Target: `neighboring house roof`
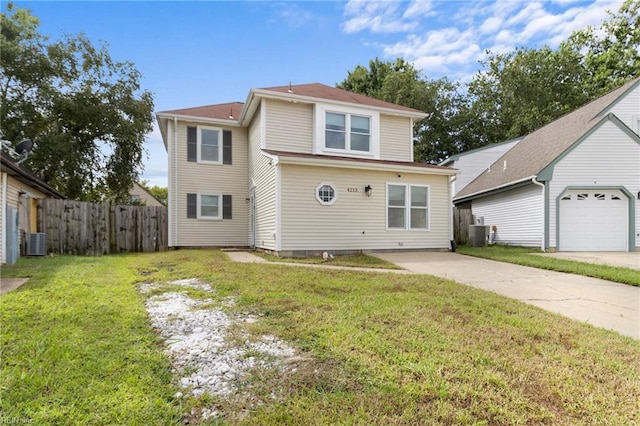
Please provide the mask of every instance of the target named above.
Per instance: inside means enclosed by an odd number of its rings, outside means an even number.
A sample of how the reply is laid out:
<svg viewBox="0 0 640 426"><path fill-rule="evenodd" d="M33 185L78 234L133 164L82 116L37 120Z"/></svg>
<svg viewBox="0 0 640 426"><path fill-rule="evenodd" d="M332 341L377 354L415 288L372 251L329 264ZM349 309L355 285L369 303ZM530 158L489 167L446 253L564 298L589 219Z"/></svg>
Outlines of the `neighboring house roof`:
<svg viewBox="0 0 640 426"><path fill-rule="evenodd" d="M164 206L155 196L144 187L135 181L132 188L130 191L130 196L137 195L141 198L139 199L144 202L148 207L155 206Z"/></svg>
<svg viewBox="0 0 640 426"><path fill-rule="evenodd" d="M27 185L40 191L45 194L57 199L67 199L64 195L39 178L31 172L23 168L10 157L3 152L0 157L2 168L2 172L7 174Z"/></svg>
<svg viewBox="0 0 640 426"><path fill-rule="evenodd" d="M262 150L264 153L285 159L284 162L295 163L296 159L310 165L328 165L335 166L342 163L343 167L350 168L361 168L372 169L376 168L397 171L420 173L431 173L453 175L457 174L457 169L451 167L447 167L423 163L400 161L383 160L325 155L317 154L297 153L285 151L269 150Z"/></svg>
<svg viewBox="0 0 640 426"><path fill-rule="evenodd" d="M490 167L464 188L456 195L455 200L467 198L495 189L505 187L531 179L537 175L599 123L610 117L603 115L609 107L640 83L640 77L599 98L565 115L527 135L518 143L501 157Z"/></svg>
<svg viewBox="0 0 640 426"><path fill-rule="evenodd" d="M446 166L450 165L461 158L471 154L473 154L504 145L522 140L523 137L520 137L497 143L490 144L477 148L455 154L442 161L439 165Z"/></svg>

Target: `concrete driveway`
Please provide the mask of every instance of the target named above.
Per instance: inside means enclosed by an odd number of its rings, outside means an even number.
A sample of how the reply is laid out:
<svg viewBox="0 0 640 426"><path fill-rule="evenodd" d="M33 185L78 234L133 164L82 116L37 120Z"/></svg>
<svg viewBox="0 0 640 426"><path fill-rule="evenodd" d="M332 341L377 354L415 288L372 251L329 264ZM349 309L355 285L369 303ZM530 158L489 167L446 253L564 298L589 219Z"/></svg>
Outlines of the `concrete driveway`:
<svg viewBox="0 0 640 426"><path fill-rule="evenodd" d="M374 255L382 259L395 263L411 272L429 274L453 280L457 282L497 293L599 327L616 331L621 334L640 339L640 287L615 283L603 280L576 275L556 272L466 256L457 253L437 252L412 252L408 253L378 253Z"/></svg>
<svg viewBox="0 0 640 426"><path fill-rule="evenodd" d="M640 252L556 252L552 253L537 253L537 255L562 259L598 264L611 265L609 266L624 267L640 270Z"/></svg>

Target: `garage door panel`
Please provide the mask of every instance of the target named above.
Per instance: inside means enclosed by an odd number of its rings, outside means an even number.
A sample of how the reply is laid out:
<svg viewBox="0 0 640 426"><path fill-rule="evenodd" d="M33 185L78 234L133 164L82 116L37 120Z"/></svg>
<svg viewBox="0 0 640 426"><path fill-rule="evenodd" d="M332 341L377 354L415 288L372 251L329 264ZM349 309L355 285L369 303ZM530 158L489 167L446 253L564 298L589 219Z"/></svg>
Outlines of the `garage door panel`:
<svg viewBox="0 0 640 426"><path fill-rule="evenodd" d="M565 251L626 251L628 242L628 201L619 190L572 190L564 194L560 201L559 236L559 249Z"/></svg>

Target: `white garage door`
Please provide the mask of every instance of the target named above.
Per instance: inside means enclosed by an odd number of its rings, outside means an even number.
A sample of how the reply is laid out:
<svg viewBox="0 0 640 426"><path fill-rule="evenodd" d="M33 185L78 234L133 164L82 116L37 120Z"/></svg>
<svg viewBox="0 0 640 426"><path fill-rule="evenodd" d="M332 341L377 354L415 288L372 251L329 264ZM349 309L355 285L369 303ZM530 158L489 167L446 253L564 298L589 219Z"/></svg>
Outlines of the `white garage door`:
<svg viewBox="0 0 640 426"><path fill-rule="evenodd" d="M559 243L559 250L564 251L628 251L628 199L619 190L572 190L567 192L560 198Z"/></svg>

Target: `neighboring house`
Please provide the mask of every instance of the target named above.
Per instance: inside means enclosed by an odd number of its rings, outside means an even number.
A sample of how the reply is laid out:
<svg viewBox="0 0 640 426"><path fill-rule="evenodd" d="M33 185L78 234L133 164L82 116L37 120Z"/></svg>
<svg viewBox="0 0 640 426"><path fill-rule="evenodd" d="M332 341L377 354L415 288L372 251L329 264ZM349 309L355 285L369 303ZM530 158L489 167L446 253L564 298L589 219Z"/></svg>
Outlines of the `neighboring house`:
<svg viewBox="0 0 640 426"><path fill-rule="evenodd" d="M139 203L145 206L153 207L157 207L164 206L159 200L155 198L152 194L139 184L135 181L133 186L129 193L130 195L130 201L133 203Z"/></svg>
<svg viewBox="0 0 640 426"><path fill-rule="evenodd" d="M442 166L449 166L457 169L458 173L455 179L452 183L452 193L455 197L458 191L466 186L521 140L523 138L517 138L505 142L493 144L464 152L451 156L439 164Z"/></svg>
<svg viewBox="0 0 640 426"><path fill-rule="evenodd" d="M14 263L19 256L21 244L23 244L24 235L37 232L37 211L36 200L43 198L65 199L66 197L30 172L19 165L10 157L2 152L1 157L1 184L0 197L1 201L0 212L0 247L2 263Z"/></svg>
<svg viewBox="0 0 640 426"><path fill-rule="evenodd" d="M451 168L413 162L413 124L426 116L423 112L317 83L250 90L246 103L231 103L160 112L157 117L169 159L169 246L235 246L260 248L289 256L311 255L326 251L334 253L383 250L422 249L444 250L449 248L451 237L450 181L457 171Z"/></svg>
<svg viewBox="0 0 640 426"><path fill-rule="evenodd" d="M638 205L640 194L640 79L636 79L556 120L526 136L454 196L454 205L463 208L471 208L474 215L484 217L484 225L496 226L495 242L568 251L633 251L640 246L640 211Z"/></svg>

